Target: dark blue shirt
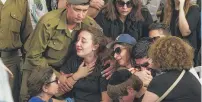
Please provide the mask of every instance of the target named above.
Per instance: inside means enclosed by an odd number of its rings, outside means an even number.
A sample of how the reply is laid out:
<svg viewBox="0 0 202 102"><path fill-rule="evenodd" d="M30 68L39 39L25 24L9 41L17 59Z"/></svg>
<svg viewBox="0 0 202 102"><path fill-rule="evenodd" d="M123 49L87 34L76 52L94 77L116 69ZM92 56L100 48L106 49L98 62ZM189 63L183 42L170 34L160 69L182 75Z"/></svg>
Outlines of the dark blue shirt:
<svg viewBox="0 0 202 102"><path fill-rule="evenodd" d="M41 98L34 96L36 97L32 97L28 102L46 102L41 99ZM50 98L48 102L53 102L52 98L51 100Z"/></svg>

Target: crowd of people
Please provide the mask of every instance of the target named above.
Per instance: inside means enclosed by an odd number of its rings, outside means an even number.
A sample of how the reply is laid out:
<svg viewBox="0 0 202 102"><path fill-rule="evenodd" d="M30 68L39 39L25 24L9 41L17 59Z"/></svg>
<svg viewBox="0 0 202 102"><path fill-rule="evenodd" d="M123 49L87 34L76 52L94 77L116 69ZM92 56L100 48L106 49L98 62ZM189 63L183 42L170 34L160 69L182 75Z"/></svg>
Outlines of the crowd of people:
<svg viewBox="0 0 202 102"><path fill-rule="evenodd" d="M199 75L194 67L201 67L201 0L0 0L1 17L0 20L0 48L1 52L0 67L0 84L1 88L0 93L0 102L102 102L183 102L201 102L201 83Z"/></svg>

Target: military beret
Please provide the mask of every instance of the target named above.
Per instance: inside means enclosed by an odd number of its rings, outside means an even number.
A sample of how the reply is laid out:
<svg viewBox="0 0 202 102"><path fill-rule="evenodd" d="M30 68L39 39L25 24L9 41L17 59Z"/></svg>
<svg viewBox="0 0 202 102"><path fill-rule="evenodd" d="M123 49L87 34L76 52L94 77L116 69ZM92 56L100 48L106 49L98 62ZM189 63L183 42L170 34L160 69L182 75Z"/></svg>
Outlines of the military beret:
<svg viewBox="0 0 202 102"><path fill-rule="evenodd" d="M90 0L67 0L68 3L76 5L87 4L91 3L90 2Z"/></svg>
<svg viewBox="0 0 202 102"><path fill-rule="evenodd" d="M108 84L113 85L117 85L122 83L128 80L131 76L132 75L131 72L130 72L126 69L120 69L122 70L115 71L112 75L110 79Z"/></svg>

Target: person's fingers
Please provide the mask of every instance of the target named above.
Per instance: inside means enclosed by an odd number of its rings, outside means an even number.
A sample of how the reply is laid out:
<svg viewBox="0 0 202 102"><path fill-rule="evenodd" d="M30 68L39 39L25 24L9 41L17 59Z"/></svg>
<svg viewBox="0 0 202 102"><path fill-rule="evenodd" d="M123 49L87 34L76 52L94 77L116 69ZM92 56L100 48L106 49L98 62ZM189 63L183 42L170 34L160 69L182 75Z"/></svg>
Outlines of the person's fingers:
<svg viewBox="0 0 202 102"><path fill-rule="evenodd" d="M64 74L66 78L70 77L74 74L72 73L68 74Z"/></svg>
<svg viewBox="0 0 202 102"><path fill-rule="evenodd" d="M108 76L105 78L108 80L111 78L112 74Z"/></svg>
<svg viewBox="0 0 202 102"><path fill-rule="evenodd" d="M128 71L130 71L134 70L134 68L129 68Z"/></svg>
<svg viewBox="0 0 202 102"><path fill-rule="evenodd" d="M104 66L108 64L110 64L110 60L108 60L104 62Z"/></svg>
<svg viewBox="0 0 202 102"><path fill-rule="evenodd" d="M62 84L59 85L59 90L63 92L66 92L65 89L64 85Z"/></svg>
<svg viewBox="0 0 202 102"><path fill-rule="evenodd" d="M107 77L113 73L113 70L110 70L101 76L106 77Z"/></svg>
<svg viewBox="0 0 202 102"><path fill-rule="evenodd" d="M109 67L100 73L103 74L104 74L114 69L111 65L110 67Z"/></svg>
<svg viewBox="0 0 202 102"><path fill-rule="evenodd" d="M88 75L92 73L94 71L90 71L89 70Z"/></svg>
<svg viewBox="0 0 202 102"><path fill-rule="evenodd" d="M92 67L88 69L88 73L89 72L93 71L95 67Z"/></svg>
<svg viewBox="0 0 202 102"><path fill-rule="evenodd" d="M73 87L74 86L70 84L69 81L66 80L65 83L65 87L66 85L67 89L72 89Z"/></svg>

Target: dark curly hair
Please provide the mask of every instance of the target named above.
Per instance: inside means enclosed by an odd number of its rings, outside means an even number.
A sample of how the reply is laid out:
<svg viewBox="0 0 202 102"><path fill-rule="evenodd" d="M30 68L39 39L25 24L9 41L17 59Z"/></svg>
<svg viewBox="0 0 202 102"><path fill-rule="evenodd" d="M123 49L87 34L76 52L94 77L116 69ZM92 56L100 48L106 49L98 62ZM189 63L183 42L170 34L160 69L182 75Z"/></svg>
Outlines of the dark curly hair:
<svg viewBox="0 0 202 102"><path fill-rule="evenodd" d="M30 98L39 94L43 91L42 87L44 86L42 85L46 85L46 83L50 82L51 78L51 77L53 74L53 69L49 68L44 68L37 70L38 69L34 70L33 71L29 78L28 79L27 85L28 87L28 91Z"/></svg>
<svg viewBox="0 0 202 102"><path fill-rule="evenodd" d="M145 37L141 39L134 45L136 46L133 46L132 51L132 55L133 59L137 59L147 57L149 48L151 43L152 43L152 39L148 37Z"/></svg>
<svg viewBox="0 0 202 102"><path fill-rule="evenodd" d="M193 66L194 50L188 43L177 37L173 36L167 36L169 37L164 37L160 38L150 46L149 53L148 52L149 58L151 58L154 64L155 65L160 66L160 69L165 70L180 70L180 71L184 69L188 70Z"/></svg>

